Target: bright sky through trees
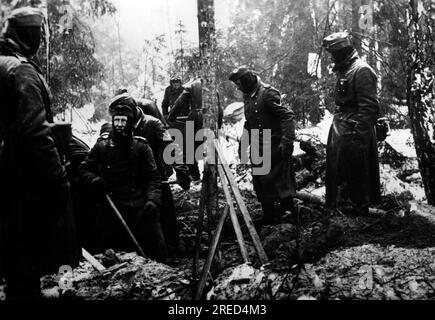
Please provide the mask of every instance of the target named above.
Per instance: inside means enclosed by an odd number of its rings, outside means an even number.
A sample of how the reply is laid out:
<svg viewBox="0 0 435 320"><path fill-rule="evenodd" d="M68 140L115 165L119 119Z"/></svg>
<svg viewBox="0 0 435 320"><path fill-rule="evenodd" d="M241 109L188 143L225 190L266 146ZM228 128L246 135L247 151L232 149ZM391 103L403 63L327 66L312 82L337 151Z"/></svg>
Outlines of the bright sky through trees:
<svg viewBox="0 0 435 320"><path fill-rule="evenodd" d="M185 38L188 43L196 43L198 38L197 9L197 0L110 0L118 9L120 20L121 35L129 45L141 47L144 39L150 39L159 34L166 34L168 46L172 45L173 49L178 49L179 41L174 33L177 28L177 24L181 19L187 31ZM230 0L219 0L215 1L216 11L216 17L218 28L225 27L228 23Z"/></svg>

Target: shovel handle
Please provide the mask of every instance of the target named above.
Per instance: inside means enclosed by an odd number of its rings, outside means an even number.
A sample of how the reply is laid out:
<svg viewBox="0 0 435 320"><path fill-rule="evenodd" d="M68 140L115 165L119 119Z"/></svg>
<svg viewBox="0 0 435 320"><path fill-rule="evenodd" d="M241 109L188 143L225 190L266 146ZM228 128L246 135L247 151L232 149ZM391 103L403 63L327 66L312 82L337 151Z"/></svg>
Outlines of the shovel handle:
<svg viewBox="0 0 435 320"><path fill-rule="evenodd" d="M145 257L145 255L143 251L138 242L119 211L109 196L106 193L106 199L113 212L114 212L124 228L128 234L129 237L132 241L137 249L139 254Z"/></svg>

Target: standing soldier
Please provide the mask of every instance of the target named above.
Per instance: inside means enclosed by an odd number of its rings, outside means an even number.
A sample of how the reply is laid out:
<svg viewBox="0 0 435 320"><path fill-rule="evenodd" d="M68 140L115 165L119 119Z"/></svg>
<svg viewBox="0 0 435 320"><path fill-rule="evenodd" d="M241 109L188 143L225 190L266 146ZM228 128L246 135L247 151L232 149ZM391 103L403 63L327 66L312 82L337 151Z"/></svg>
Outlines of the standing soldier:
<svg viewBox="0 0 435 320"><path fill-rule="evenodd" d="M165 243L159 219L161 202L160 177L151 149L145 138L133 136L133 110L128 106L120 104L112 109L112 130L108 138L101 138L91 150L87 158L80 166L80 174L82 181L94 188L94 192L101 195L103 200L106 193L110 195L146 254L152 258L164 261L167 255ZM97 219L96 226L99 236L99 247L103 249L114 248L112 249L128 250L134 248L122 227L108 207L104 205Z"/></svg>
<svg viewBox="0 0 435 320"><path fill-rule="evenodd" d="M270 148L271 152L271 169L268 174L260 175L253 174L254 189L263 209L263 218L259 224L276 224L286 211L294 212L294 203L293 198L296 192L296 186L294 173L291 162L295 137L295 131L294 114L292 110L282 106L280 92L269 85L263 83L260 78L247 68L241 67L232 72L229 79L235 83L240 91L244 93L245 115L246 119L243 139L250 139L251 130L259 130L259 142L250 141L251 157L253 148L258 148L257 154L263 154L263 149ZM263 141L263 134L265 130L271 130L271 141ZM280 208L275 208L276 201L280 204ZM248 151L240 149L242 153Z"/></svg>
<svg viewBox="0 0 435 320"><path fill-rule="evenodd" d="M181 84L181 80L179 77L175 76L171 78L170 82L170 86L168 86L165 90L164 98L162 102L162 112L164 117L167 117L169 113L174 105L176 100L180 96L183 91L183 88Z"/></svg>
<svg viewBox="0 0 435 320"><path fill-rule="evenodd" d="M344 209L351 209L354 213L364 215L368 214L369 204L378 202L380 198L380 183L376 133L375 128L376 121L379 115L379 107L377 95L377 77L374 71L367 63L360 59L357 52L353 47L348 32L338 32L325 38L322 45L330 53L335 64L334 69L337 75L337 82L335 92L335 100L336 108L332 125L329 134L327 146L326 193L326 201L329 208L333 210L340 206Z"/></svg>
<svg viewBox="0 0 435 320"><path fill-rule="evenodd" d="M7 280L7 298L38 298L40 294L40 277L44 274L57 273L61 265L68 265L74 268L78 263L79 252L76 245L73 215L71 205L70 186L54 140L50 125L53 121L48 88L39 68L31 59L37 53L42 37L43 14L36 8L27 7L14 10L8 19L4 35L0 40L0 202L0 271Z"/></svg>
<svg viewBox="0 0 435 320"><path fill-rule="evenodd" d="M173 107L168 115L167 120L171 127L179 130L183 133L184 148L184 158L186 161L186 152L189 152L187 141L187 131L189 128L188 123L192 125L194 138L197 133L203 126L202 101L202 80L198 78L186 84L182 93L175 102ZM194 156L193 162L188 164L190 174L193 181L200 180L200 172L198 166L197 160ZM217 96L218 106L218 128L221 128L223 119L223 111L219 102L219 96ZM194 140L194 155L196 154L196 149L204 142Z"/></svg>
<svg viewBox="0 0 435 320"><path fill-rule="evenodd" d="M167 120L171 127L179 130L183 133L184 153L184 159L186 159L186 152L191 151L187 149L187 143L186 139L187 133L187 123L191 123L193 126L194 137L198 130L202 128L202 87L201 79L197 79L186 84L182 93L174 103L174 105L169 114ZM190 174L194 182L200 179L200 174L198 166L197 159L194 159L194 163L188 164ZM203 143L200 141L194 141L194 151Z"/></svg>

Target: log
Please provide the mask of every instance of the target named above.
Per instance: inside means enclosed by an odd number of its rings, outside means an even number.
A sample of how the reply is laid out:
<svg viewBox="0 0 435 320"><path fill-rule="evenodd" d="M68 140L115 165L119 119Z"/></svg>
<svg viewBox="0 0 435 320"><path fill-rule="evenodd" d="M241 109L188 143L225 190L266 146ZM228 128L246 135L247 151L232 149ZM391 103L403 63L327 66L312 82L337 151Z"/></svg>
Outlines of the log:
<svg viewBox="0 0 435 320"><path fill-rule="evenodd" d="M325 204L325 200L321 197L311 194L305 191L298 191L295 197L296 198L301 200L305 202L316 204L324 206ZM369 213L373 215L382 215L387 214L387 212L381 209L371 208L369 208Z"/></svg>
<svg viewBox="0 0 435 320"><path fill-rule="evenodd" d="M228 180L236 201L238 205L244 219L255 248L258 255L261 263L264 264L268 263L268 258L260 241L260 239L247 209L237 185L234 176L231 171L224 157L217 140L214 140L214 145L218 155L219 163L222 167Z"/></svg>
<svg viewBox="0 0 435 320"><path fill-rule="evenodd" d="M224 223L229 211L229 206L227 205L224 210L223 214L222 214L215 231L211 240L211 241L206 261L203 268L199 282L195 291L194 300L198 300L201 298L206 282L215 253L217 248Z"/></svg>
<svg viewBox="0 0 435 320"><path fill-rule="evenodd" d="M237 216L233 203L230 192L228 183L227 183L225 175L222 168L218 165L218 173L220 177L224 193L229 207L230 215L236 236L244 262L249 262L249 257L244 240L243 236Z"/></svg>

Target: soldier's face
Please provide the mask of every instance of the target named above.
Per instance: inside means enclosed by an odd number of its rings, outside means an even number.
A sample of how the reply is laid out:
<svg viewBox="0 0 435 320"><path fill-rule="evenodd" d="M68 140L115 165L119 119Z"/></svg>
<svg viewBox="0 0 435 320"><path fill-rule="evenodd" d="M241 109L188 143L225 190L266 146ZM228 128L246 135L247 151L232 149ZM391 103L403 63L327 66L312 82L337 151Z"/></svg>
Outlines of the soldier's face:
<svg viewBox="0 0 435 320"><path fill-rule="evenodd" d="M128 116L118 115L113 118L113 125L116 132L120 133L124 132L125 129L127 125L128 120Z"/></svg>
<svg viewBox="0 0 435 320"><path fill-rule="evenodd" d="M181 87L181 84L178 82L176 82L172 84L172 87L177 90Z"/></svg>
<svg viewBox="0 0 435 320"><path fill-rule="evenodd" d="M239 78L238 80L234 81L235 85L237 86L238 90L243 91L242 88L242 84Z"/></svg>

